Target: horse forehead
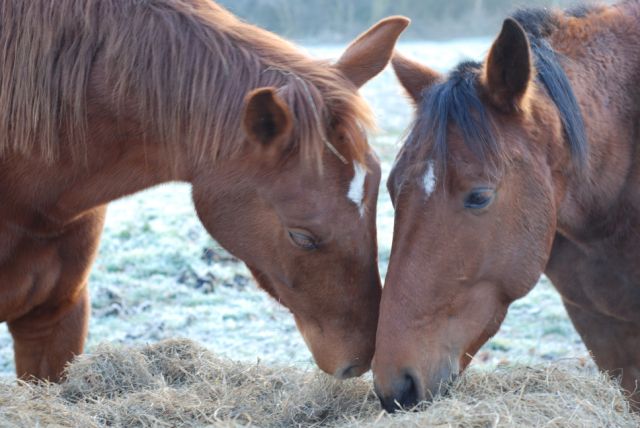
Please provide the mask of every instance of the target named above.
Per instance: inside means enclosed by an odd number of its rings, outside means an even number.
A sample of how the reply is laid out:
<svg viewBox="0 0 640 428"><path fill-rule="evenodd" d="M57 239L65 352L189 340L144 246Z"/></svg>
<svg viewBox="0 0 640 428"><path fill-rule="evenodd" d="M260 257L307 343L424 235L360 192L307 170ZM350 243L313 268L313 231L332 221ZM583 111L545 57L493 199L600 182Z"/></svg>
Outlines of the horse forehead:
<svg viewBox="0 0 640 428"><path fill-rule="evenodd" d="M364 205L367 171L366 167L358 162L353 163L354 174L349 186L347 197L358 207L361 217L364 216L364 212L365 204Z"/></svg>

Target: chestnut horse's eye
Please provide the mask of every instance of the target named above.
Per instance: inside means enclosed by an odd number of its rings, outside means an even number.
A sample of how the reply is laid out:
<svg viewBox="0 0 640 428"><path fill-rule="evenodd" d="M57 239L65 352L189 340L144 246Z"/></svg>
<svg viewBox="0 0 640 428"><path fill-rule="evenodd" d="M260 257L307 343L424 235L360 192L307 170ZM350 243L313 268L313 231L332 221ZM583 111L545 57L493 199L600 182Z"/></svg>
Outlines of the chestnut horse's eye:
<svg viewBox="0 0 640 428"><path fill-rule="evenodd" d="M318 246L315 239L311 236L305 233L297 231L291 231L291 229L288 233L290 238L295 245L305 250L310 250L308 251L317 250Z"/></svg>
<svg viewBox="0 0 640 428"><path fill-rule="evenodd" d="M471 191L467 196L464 202L464 207L468 209L477 210L482 209L487 207L491 204L493 200L495 195L495 190L488 188L476 188Z"/></svg>

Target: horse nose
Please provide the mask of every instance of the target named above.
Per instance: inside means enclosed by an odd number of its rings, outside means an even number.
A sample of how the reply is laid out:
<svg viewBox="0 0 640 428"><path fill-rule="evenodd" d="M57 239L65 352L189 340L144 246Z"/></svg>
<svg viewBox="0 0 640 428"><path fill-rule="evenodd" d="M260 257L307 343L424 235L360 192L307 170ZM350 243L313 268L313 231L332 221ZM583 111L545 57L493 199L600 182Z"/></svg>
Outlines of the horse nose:
<svg viewBox="0 0 640 428"><path fill-rule="evenodd" d="M375 389L377 394L381 402L382 407L389 413L393 413L397 410L404 409L409 409L415 406L420 401L419 396L419 379L409 371L406 371L403 375L392 382L390 394L386 395L379 393L380 389L376 382Z"/></svg>

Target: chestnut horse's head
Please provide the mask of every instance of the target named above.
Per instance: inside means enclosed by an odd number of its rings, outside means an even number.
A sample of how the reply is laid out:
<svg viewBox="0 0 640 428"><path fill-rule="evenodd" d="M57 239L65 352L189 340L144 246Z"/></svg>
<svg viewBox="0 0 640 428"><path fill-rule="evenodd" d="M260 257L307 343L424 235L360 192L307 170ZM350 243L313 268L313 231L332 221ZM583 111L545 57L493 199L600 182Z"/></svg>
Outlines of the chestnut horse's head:
<svg viewBox="0 0 640 428"><path fill-rule="evenodd" d="M247 264L260 286L290 310L319 367L339 378L357 376L368 370L373 355L381 289L377 263L376 206L380 177L380 167L366 140L365 130L370 117L366 105L357 93L359 87L383 70L390 60L396 40L408 23L407 19L399 17L382 21L356 40L335 64L306 62L306 70L291 71L273 66L261 72L265 79L271 75L276 83L254 89L245 96L245 106L241 124L245 135L240 155L194 173L193 192L198 215L211 235L224 247Z"/></svg>
<svg viewBox="0 0 640 428"><path fill-rule="evenodd" d="M409 406L434 395L467 365L474 354L498 329L511 302L523 296L535 285L547 262L556 228L556 201L560 190L555 188L554 177L561 168L573 168L569 150L559 151L567 136L578 155L584 147L584 131L580 114L566 77L547 43L529 36L515 19L507 19L484 64L465 62L445 78L428 68L396 55L392 62L400 81L417 105L417 119L391 173L388 184L396 212L394 236L390 263L383 293L373 368L377 392L385 408L392 411L396 405Z"/></svg>

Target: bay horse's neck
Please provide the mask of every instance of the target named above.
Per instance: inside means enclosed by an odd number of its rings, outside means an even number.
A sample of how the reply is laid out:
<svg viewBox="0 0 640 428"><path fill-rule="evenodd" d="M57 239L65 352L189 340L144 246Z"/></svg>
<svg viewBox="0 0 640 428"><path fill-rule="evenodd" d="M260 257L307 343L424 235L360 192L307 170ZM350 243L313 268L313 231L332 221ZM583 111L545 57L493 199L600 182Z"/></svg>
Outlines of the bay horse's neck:
<svg viewBox="0 0 640 428"><path fill-rule="evenodd" d="M563 197L558 208L559 230L563 233L578 239L586 240L599 237L601 231L594 228L595 223L604 229L630 197L635 197L638 203L637 191L629 193L629 189L637 189L640 184L640 152L639 148L640 112L640 2L629 2L585 18L568 18L550 41L556 51L566 58L562 63L571 83L584 118L588 142L588 157L584 167L566 168L571 159L566 141L557 141L552 156L563 162L557 165L555 174L559 179L557 186L562 188Z"/></svg>

